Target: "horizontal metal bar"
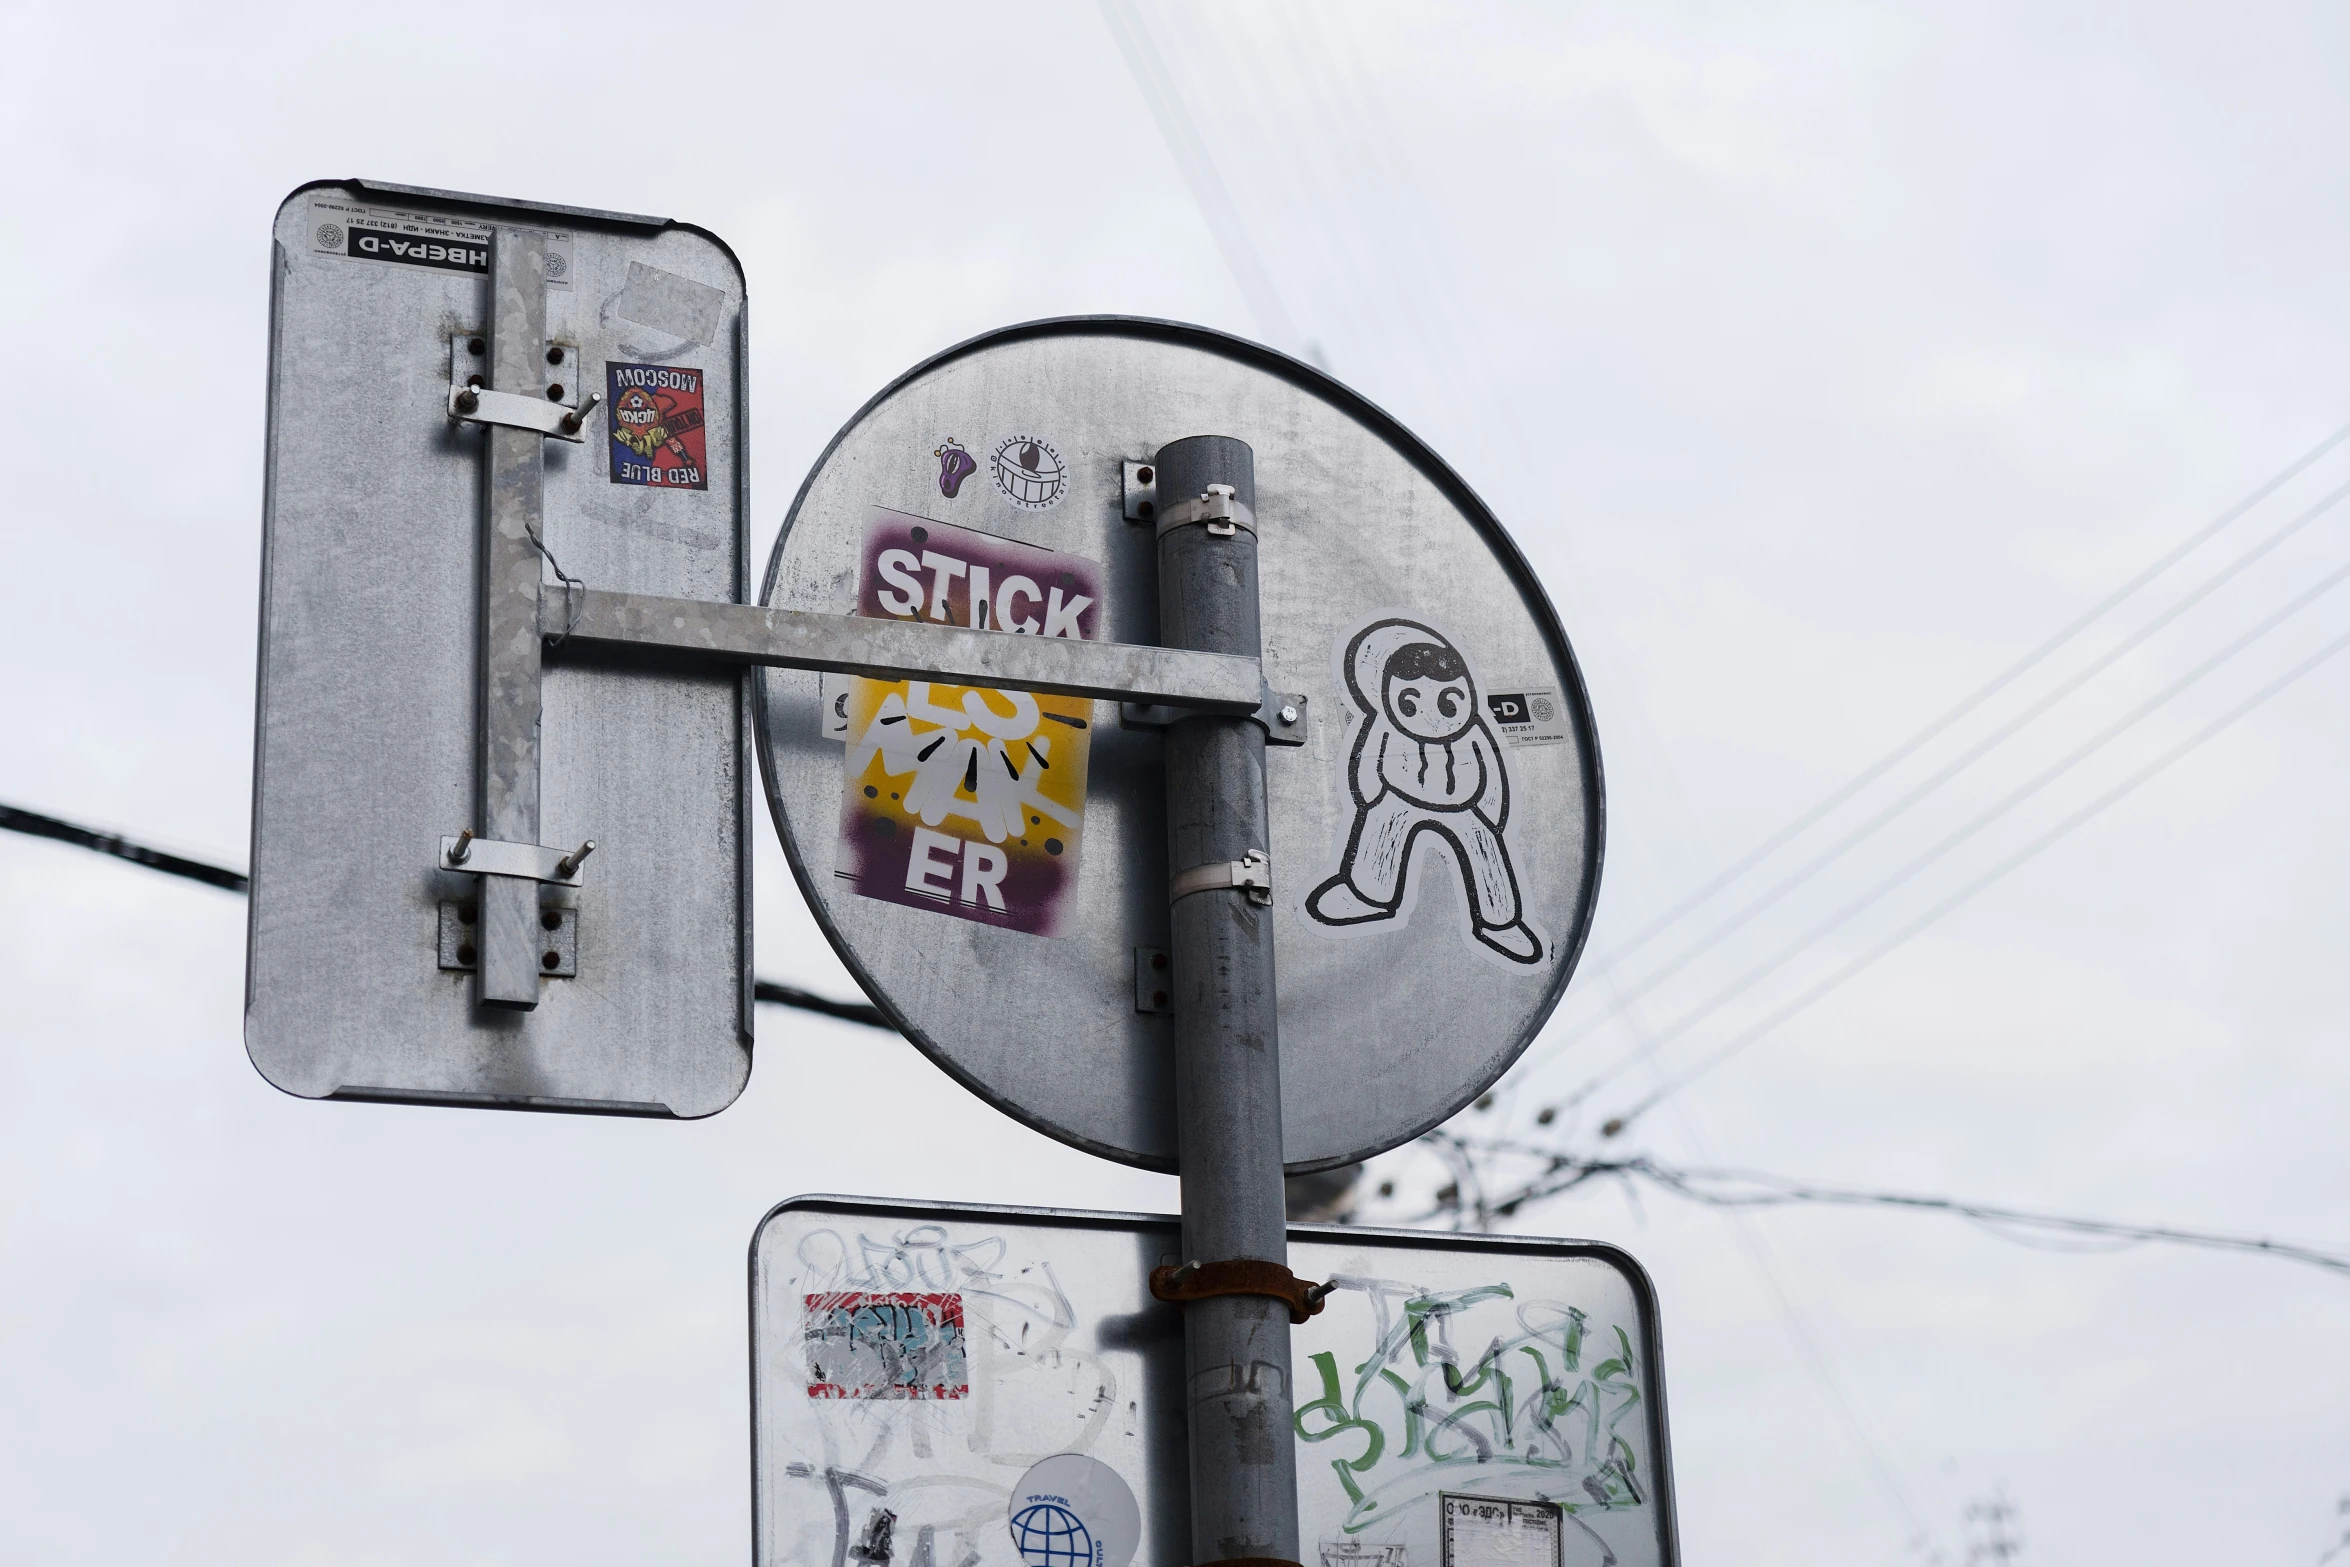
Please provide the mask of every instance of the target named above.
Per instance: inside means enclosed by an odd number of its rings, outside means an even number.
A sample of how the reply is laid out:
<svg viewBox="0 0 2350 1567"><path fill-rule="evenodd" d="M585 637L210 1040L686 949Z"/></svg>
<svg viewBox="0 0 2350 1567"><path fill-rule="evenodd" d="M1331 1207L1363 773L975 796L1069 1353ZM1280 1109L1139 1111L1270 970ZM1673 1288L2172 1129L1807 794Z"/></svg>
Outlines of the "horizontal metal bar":
<svg viewBox="0 0 2350 1567"><path fill-rule="evenodd" d="M1264 690L1260 661L1242 656L968 629L926 622L869 618L548 585L541 588L541 634L568 643L682 651L726 662L836 671L884 679L925 679L1118 701L1136 701L1213 713L1244 715L1256 712Z"/></svg>
<svg viewBox="0 0 2350 1567"><path fill-rule="evenodd" d="M459 837L445 835L440 841L438 869L518 878L571 887L582 886L583 870L574 856L577 851L473 836L463 844L463 860L453 858L459 848Z"/></svg>

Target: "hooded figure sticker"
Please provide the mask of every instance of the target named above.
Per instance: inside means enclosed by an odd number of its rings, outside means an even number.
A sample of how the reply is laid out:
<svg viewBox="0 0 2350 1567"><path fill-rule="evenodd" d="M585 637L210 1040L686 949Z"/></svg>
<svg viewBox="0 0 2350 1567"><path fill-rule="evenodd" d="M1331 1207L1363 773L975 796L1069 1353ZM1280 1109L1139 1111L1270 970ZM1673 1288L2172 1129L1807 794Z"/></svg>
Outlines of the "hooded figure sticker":
<svg viewBox="0 0 2350 1567"><path fill-rule="evenodd" d="M1436 629L1406 617L1379 618L1355 633L1345 646L1340 667L1358 715L1347 774L1354 809L1332 873L1305 899L1304 912L1326 934L1339 937L1407 926L1421 882L1437 871L1438 858L1420 848L1440 849L1460 878L1473 951L1517 965L1539 965L1548 951L1545 937L1528 923L1506 838L1511 802L1503 749L1485 720L1472 671L1454 643Z"/></svg>

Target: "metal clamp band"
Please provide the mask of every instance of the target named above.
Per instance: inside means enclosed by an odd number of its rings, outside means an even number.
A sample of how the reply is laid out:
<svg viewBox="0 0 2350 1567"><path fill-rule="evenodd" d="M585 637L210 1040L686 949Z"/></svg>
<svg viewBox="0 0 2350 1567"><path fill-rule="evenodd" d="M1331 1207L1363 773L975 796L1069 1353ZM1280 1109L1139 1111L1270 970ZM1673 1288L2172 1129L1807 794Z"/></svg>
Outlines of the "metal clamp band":
<svg viewBox="0 0 2350 1567"><path fill-rule="evenodd" d="M1231 485L1211 484L1199 497L1164 507L1159 513L1156 534L1162 536L1174 528L1195 523L1203 523L1208 533L1220 537L1233 537L1237 529L1245 528L1255 536L1257 529L1252 509L1235 498L1235 490Z"/></svg>
<svg viewBox="0 0 2350 1567"><path fill-rule="evenodd" d="M1169 882L1169 905L1184 897L1201 892L1234 888L1245 890L1250 903L1268 907L1273 901L1269 856L1264 850L1249 850L1240 861L1196 866L1179 873Z"/></svg>
<svg viewBox="0 0 2350 1567"><path fill-rule="evenodd" d="M590 392L577 410L557 402L481 387L451 386L447 400L449 416L455 421L524 429L578 444L584 442L585 420L602 399L602 394Z"/></svg>
<svg viewBox="0 0 2350 1567"><path fill-rule="evenodd" d="M1320 1311L1334 1285L1303 1280L1281 1264L1247 1258L1213 1263L1192 1262L1155 1268L1149 1276L1150 1291L1157 1300L1179 1304L1222 1296L1249 1295L1276 1299L1288 1306L1293 1325L1302 1325Z"/></svg>

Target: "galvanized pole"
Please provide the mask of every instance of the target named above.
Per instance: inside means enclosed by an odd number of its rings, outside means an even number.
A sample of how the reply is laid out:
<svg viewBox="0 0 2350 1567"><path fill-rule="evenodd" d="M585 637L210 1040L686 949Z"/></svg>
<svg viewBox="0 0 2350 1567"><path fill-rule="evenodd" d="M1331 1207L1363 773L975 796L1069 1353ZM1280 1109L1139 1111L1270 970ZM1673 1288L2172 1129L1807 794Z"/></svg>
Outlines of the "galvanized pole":
<svg viewBox="0 0 2350 1567"><path fill-rule="evenodd" d="M533 845L540 841L540 734L542 668L539 601L542 572L535 535L542 523L545 437L537 431L493 424L483 431L486 453L479 734L480 836ZM546 245L543 233L498 227L493 236L489 323L490 387L495 390L533 397L543 395L546 372ZM478 920L480 1000L488 1006L531 1009L539 1001L541 936L537 882L521 876L483 875Z"/></svg>
<svg viewBox="0 0 2350 1567"><path fill-rule="evenodd" d="M1175 895L1170 914L1181 1199L1186 1260L1205 1263L1245 1260L1287 1266L1272 911L1238 885ZM1193 1562L1249 1558L1297 1562L1299 1549L1290 1374L1290 1313L1281 1301L1264 1295L1226 1294L1185 1304ZM1168 444L1155 457L1161 513L1223 485L1249 527L1196 519L1166 528L1157 541L1162 645L1258 658L1261 654L1253 452L1244 441L1200 435ZM1265 731L1249 718L1203 716L1178 719L1167 730L1165 757L1171 877L1214 880L1217 867L1263 864L1269 852Z"/></svg>

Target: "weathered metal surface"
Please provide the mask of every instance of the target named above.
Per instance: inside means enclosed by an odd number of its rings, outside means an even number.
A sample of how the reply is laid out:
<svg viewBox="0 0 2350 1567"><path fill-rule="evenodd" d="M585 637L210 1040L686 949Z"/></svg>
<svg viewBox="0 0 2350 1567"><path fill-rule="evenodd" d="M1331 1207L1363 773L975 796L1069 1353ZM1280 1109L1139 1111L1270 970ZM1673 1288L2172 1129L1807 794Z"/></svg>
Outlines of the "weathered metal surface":
<svg viewBox="0 0 2350 1567"><path fill-rule="evenodd" d="M807 1196L773 1209L751 1243L754 1553L756 1567L830 1567L858 1560L884 1514L889 1562L911 1567L1069 1567L1067 1559L1022 1555L1009 1528L1015 1489L1030 1466L1055 1454L1080 1453L1108 1465L1140 1505L1141 1539L1128 1567L1184 1567L1195 1560L1189 1539L1182 1311L1150 1297L1148 1271L1183 1259L1175 1218ZM1636 1261L1607 1244L1297 1225L1288 1229L1289 1262L1300 1276L1336 1283L1317 1316L1293 1329L1297 1405L1286 1434L1298 1481L1301 1559L1308 1567L1444 1567L1444 1496L1515 1500L1551 1517L1559 1567L1674 1567L1678 1558L1656 1299ZM833 1321L890 1296L928 1298L927 1324L958 1326L903 1346L867 1340L855 1364L902 1372L841 1381ZM1524 1567L1459 1547L1448 1567Z"/></svg>
<svg viewBox="0 0 2350 1567"><path fill-rule="evenodd" d="M482 549L479 833L485 838L526 844L538 842L541 789L540 739L542 658L537 619L545 481L544 437L532 430L493 426L484 432L487 522ZM532 229L496 228L491 247L489 353L492 389L518 397L541 395L546 367L546 236ZM479 994L484 1005L535 1009L541 988L536 880L490 872L481 877Z"/></svg>
<svg viewBox="0 0 2350 1567"><path fill-rule="evenodd" d="M774 608L840 615L856 605L861 538L876 506L1098 560L1108 583L1101 636L1119 644L1161 643L1155 532L1158 449L1202 430L1228 433L1254 448L1265 677L1273 689L1311 698L1307 740L1265 758L1279 999L1284 1157L1291 1171L1343 1164L1416 1135L1470 1102L1516 1058L1554 1007L1579 954L1596 892L1602 825L1599 759L1580 673L1542 589L1499 525L1454 473L1391 419L1311 368L1213 332L1161 323L1103 319L1037 323L979 337L910 371L858 414L817 462L786 519L761 600ZM1064 935L1041 937L863 897L835 875L843 783L842 742L826 736L816 674L772 670L760 676L764 776L788 857L821 925L865 988L936 1061L991 1102L1052 1135L1108 1157L1169 1169L1175 1158L1173 1034L1166 1016L1135 1009L1132 950L1170 948L1167 859L1163 737L1096 706L1082 865ZM1368 632L1359 655L1419 658L1397 635L1456 652L1478 693L1537 698L1550 727L1481 732L1427 752L1439 780L1448 752L1458 765L1442 809L1412 807L1384 782L1408 764L1379 679L1358 699L1346 651ZM1307 905L1352 863L1370 914L1340 896ZM1383 834L1412 848L1401 869L1348 845ZM1366 734L1385 765L1355 766Z"/></svg>
<svg viewBox="0 0 2350 1567"><path fill-rule="evenodd" d="M936 678L1115 701L1140 696L1168 708L1254 713L1262 700L1261 669L1256 659L1156 647L1027 636L930 624L599 591L571 592L556 583L545 588L539 622L546 636L578 644L695 653L730 662L891 678Z"/></svg>
<svg viewBox="0 0 2350 1567"><path fill-rule="evenodd" d="M749 1071L748 744L745 675L582 666L558 648L511 716L529 709L538 734L538 819L529 835L486 831L477 779L483 689L485 449L504 437L542 448L543 540L576 580L620 591L737 602L746 596L740 270L711 236L682 227L376 187L328 184L298 190L279 211L274 229L271 368L246 1039L254 1063L274 1085L305 1096L694 1116L724 1108ZM494 335L486 270L361 259L339 244L350 211L396 208L477 238L500 226L562 231L566 276L547 287L540 354L565 347L565 382L604 383L608 364L690 366L704 381L707 489L665 489L613 482L608 405L595 413L586 447L450 423L451 337ZM550 900L577 904L577 980L538 980L536 1010L504 1013L475 1005L473 976L439 966L440 903L475 898L481 876L435 868L439 841L462 828L566 850L591 837L600 844L583 888L531 890L540 916ZM718 302L714 330L634 319L644 268L676 280L687 303ZM535 547L514 538L511 646L538 648L538 586L554 575Z"/></svg>

